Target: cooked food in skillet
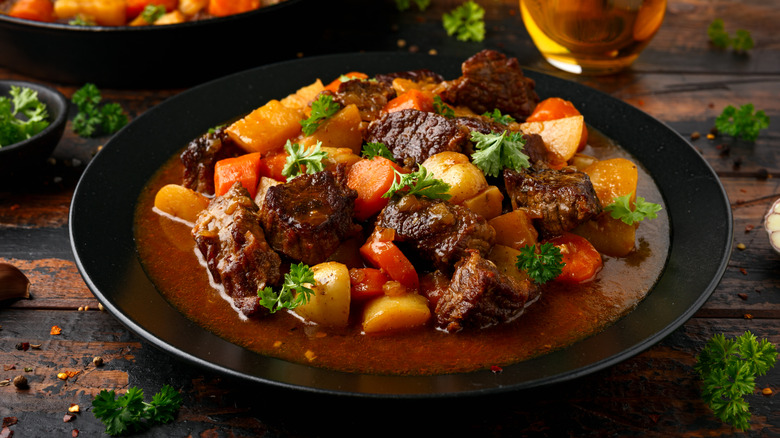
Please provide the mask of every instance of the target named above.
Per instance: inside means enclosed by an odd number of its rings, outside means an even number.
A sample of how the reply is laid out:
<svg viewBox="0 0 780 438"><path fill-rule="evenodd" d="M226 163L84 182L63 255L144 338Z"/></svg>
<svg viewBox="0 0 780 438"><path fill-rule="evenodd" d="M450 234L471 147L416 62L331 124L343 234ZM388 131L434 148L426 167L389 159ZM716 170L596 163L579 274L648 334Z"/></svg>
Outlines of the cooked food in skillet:
<svg viewBox="0 0 780 438"><path fill-rule="evenodd" d="M210 295L224 297L239 319L262 328L252 340L240 327L215 329L228 338L268 354L300 360L313 360L289 330L299 327L348 344L377 356L362 363L345 364L350 353L315 353L324 367L402 373L472 369L519 359L569 343L599 329L632 308L647 293L663 265L669 230L650 226L658 255L636 243L639 221L655 217L661 206L645 201L636 191L657 195L652 183L629 157L595 131L589 132L583 118L572 104L556 97L541 99L515 59L487 49L464 61L461 76L450 81L428 70L373 75L350 71L327 85L318 80L279 100L272 100L238 120L198 137L150 184L149 195L140 201L137 225L141 255L152 276L171 290L189 281L164 270L166 239L181 248L193 247L202 270L208 273ZM553 335L551 342L533 341L519 353L480 353L455 365L431 359L430 354L396 360L385 368L374 361L388 360L365 343L421 342L443 351L500 335L509 340L535 326L539 337ZM565 317L587 316L587 328L540 328L537 306L550 316L558 319L564 310L548 308L560 300L570 300ZM289 353L269 351L257 343L297 345ZM181 307L188 297L172 291L169 299ZM184 313L203 323L203 319L185 308ZM190 244L178 237L186 227ZM152 203L160 224L148 213ZM495 342L496 349L507 348L505 341Z"/></svg>

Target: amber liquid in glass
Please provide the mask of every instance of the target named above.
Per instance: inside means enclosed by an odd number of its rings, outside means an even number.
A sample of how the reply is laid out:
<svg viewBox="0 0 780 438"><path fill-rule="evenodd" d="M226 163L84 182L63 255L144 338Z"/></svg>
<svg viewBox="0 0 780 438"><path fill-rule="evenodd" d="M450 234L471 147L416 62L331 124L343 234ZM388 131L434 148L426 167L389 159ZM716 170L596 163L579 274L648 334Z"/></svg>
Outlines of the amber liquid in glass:
<svg viewBox="0 0 780 438"><path fill-rule="evenodd" d="M667 0L520 0L523 21L533 41L548 62L566 71L585 74L607 74L619 71L629 66L650 41L660 27L665 13Z"/></svg>

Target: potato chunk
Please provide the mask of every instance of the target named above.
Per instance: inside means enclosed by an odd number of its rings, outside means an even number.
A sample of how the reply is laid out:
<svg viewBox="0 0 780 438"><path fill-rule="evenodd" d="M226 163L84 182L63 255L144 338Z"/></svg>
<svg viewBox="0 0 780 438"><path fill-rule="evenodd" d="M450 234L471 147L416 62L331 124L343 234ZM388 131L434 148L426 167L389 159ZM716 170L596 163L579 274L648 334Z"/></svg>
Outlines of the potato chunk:
<svg viewBox="0 0 780 438"><path fill-rule="evenodd" d="M472 211L478 214L487 220L489 220L501 214L502 210L502 202L504 197L499 188L495 186L488 186L487 188L476 195L463 201L462 205L468 208Z"/></svg>
<svg viewBox="0 0 780 438"><path fill-rule="evenodd" d="M98 25L107 26L123 26L126 22L126 0L56 0L54 3L54 12L57 17L64 19L76 18L78 16L83 16L94 20Z"/></svg>
<svg viewBox="0 0 780 438"><path fill-rule="evenodd" d="M533 245L537 243L538 233L534 227L530 216L524 209L517 209L489 220L488 224L492 226L496 232L496 244L510 247L519 250L528 245Z"/></svg>
<svg viewBox="0 0 780 438"><path fill-rule="evenodd" d="M449 201L454 204L460 204L464 201L475 196L489 187L485 177L481 170L471 163L467 155L461 153L448 151L436 154L425 160L422 164L434 177L448 183L450 186L448 193L452 196Z"/></svg>
<svg viewBox="0 0 780 438"><path fill-rule="evenodd" d="M300 120L302 119L302 110L286 107L277 100L272 100L256 109L246 116L230 125L226 130L229 136L240 146L248 152L259 152L264 155L282 148L287 140L299 134L301 130Z"/></svg>
<svg viewBox="0 0 780 438"><path fill-rule="evenodd" d="M520 124L519 129L526 134L537 134L541 136L544 143L549 152L553 155L555 163L564 163L571 159L577 151L583 135L584 118L580 115L545 121L537 122L528 122Z"/></svg>
<svg viewBox="0 0 780 438"><path fill-rule="evenodd" d="M431 313L426 298L416 293L408 293L398 296L390 296L386 295L373 299L366 304L363 315L362 325L364 333L375 333L393 330L406 329L423 325L430 319Z"/></svg>
<svg viewBox="0 0 780 438"><path fill-rule="evenodd" d="M168 184L159 189L155 197L154 203L154 207L160 211L174 217L185 221L190 224L194 224L199 213L208 207L210 199L203 195L188 188L175 184Z"/></svg>
<svg viewBox="0 0 780 438"><path fill-rule="evenodd" d="M350 148L355 154L360 155L363 141L362 133L360 128L361 122L360 112L354 103L343 108L331 117L325 120L322 124L312 135L301 138L298 142L308 147L320 142L323 147L342 148Z"/></svg>
<svg viewBox="0 0 780 438"><path fill-rule="evenodd" d="M306 320L322 325L332 327L345 327L348 323L351 299L349 274L347 266L341 263L331 261L318 264L312 267L316 283L312 288L315 292L307 304L295 308L295 312Z"/></svg>
<svg viewBox="0 0 780 438"><path fill-rule="evenodd" d="M597 196L603 207L614 202L614 198L631 194L630 200L632 204L635 200L638 181L638 171L636 165L628 159L620 158L615 158L598 161L588 166L582 171L589 176Z"/></svg>

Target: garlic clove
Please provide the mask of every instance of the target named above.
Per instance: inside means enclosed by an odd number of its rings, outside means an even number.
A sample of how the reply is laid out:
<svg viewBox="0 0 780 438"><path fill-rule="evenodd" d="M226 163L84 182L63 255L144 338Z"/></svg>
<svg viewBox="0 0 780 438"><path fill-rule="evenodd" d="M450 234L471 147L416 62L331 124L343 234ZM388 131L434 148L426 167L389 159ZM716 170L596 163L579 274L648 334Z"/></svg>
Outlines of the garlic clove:
<svg viewBox="0 0 780 438"><path fill-rule="evenodd" d="M776 200L768 211L764 219L764 227L768 234L770 244L777 253L780 253L780 198Z"/></svg>
<svg viewBox="0 0 780 438"><path fill-rule="evenodd" d="M26 275L17 268L12 265L5 263L0 263L0 302L11 299L26 298L30 297L29 291L30 287L30 282Z"/></svg>

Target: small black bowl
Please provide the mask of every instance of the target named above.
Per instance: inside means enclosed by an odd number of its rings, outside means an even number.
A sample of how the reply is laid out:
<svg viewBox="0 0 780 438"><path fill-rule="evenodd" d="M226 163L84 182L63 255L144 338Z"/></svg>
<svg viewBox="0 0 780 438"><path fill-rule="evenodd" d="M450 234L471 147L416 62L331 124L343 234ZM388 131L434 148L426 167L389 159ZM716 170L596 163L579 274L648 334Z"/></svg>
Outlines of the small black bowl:
<svg viewBox="0 0 780 438"><path fill-rule="evenodd" d="M29 139L13 144L0 147L0 174L5 175L33 170L45 162L57 145L63 133L67 121L69 101L60 92L55 89L35 83L22 81L0 80L0 96L9 96L9 92L12 86L24 87L32 89L38 93L38 99L46 105L50 124L42 131Z"/></svg>

